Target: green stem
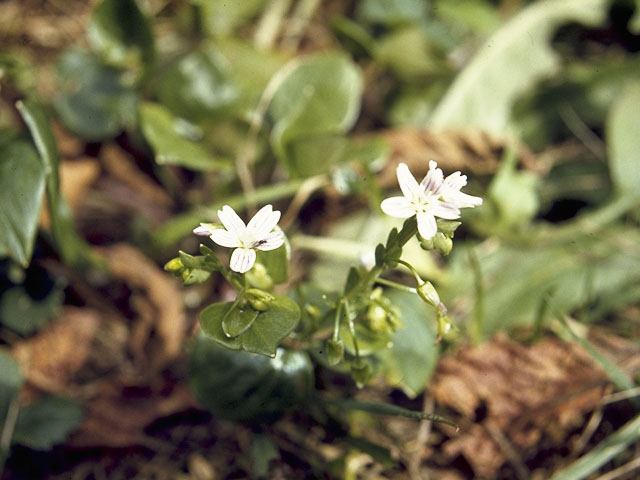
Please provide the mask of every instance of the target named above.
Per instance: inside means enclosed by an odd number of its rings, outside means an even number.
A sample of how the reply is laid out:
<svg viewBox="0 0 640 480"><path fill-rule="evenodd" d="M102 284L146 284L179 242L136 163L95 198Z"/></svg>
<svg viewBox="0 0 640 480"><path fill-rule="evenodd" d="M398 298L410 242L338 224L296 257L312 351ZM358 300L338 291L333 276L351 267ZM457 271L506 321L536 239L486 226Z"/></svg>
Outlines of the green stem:
<svg viewBox="0 0 640 480"><path fill-rule="evenodd" d="M412 287L382 278L378 277L374 282L391 287L399 290L404 291L411 293L416 294L417 292L416 288Z"/></svg>
<svg viewBox="0 0 640 480"><path fill-rule="evenodd" d="M337 304L336 311L334 321L333 341L338 341L339 339L339 334L340 318L342 310L343 303L342 301Z"/></svg>
<svg viewBox="0 0 640 480"><path fill-rule="evenodd" d="M351 333L354 346L356 359L360 359L359 349L355 329L355 325L353 319L351 310L348 301L345 299L342 303L344 304L345 312L347 319L350 332Z"/></svg>

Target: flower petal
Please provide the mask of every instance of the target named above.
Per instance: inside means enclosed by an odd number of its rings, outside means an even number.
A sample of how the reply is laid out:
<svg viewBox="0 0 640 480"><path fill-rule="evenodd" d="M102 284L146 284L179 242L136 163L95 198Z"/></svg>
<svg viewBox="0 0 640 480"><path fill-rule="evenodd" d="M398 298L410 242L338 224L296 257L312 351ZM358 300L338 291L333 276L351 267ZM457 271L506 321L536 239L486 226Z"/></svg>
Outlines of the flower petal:
<svg viewBox="0 0 640 480"><path fill-rule="evenodd" d="M256 258L256 254L255 250L246 248L236 248L233 252L230 261L230 269L239 273L244 273L250 270L253 266L255 262Z"/></svg>
<svg viewBox="0 0 640 480"><path fill-rule="evenodd" d="M443 182L446 187L458 191L462 188L467 184L467 179L466 175L462 175L460 171L456 171L448 176Z"/></svg>
<svg viewBox="0 0 640 480"><path fill-rule="evenodd" d="M249 222L246 229L252 230L259 237L272 231L279 221L281 215L280 211L273 211L272 205L268 204L259 210Z"/></svg>
<svg viewBox="0 0 640 480"><path fill-rule="evenodd" d="M417 221L418 231L421 237L427 240L433 237L437 232L437 226L436 221L434 215L430 212L419 212L417 215Z"/></svg>
<svg viewBox="0 0 640 480"><path fill-rule="evenodd" d="M441 187L443 183L443 179L444 175L441 169L437 168L437 163L434 161L429 161L429 167L430 167L428 172L423 179L420 184L420 188L422 192L426 192L437 193Z"/></svg>
<svg viewBox="0 0 640 480"><path fill-rule="evenodd" d="M457 205L451 203L443 202L438 202L433 204L430 208L430 212L432 215L440 218L452 220L460 217L460 211Z"/></svg>
<svg viewBox="0 0 640 480"><path fill-rule="evenodd" d="M449 201L445 196L445 200L449 203L455 204L456 207L460 208L473 207L477 206L482 205L483 199L479 197L469 195L462 192L457 192L455 196Z"/></svg>
<svg viewBox="0 0 640 480"><path fill-rule="evenodd" d="M236 213L233 208L228 205L224 205L221 210L218 211L218 217L221 222L228 231L234 233L238 235L246 230L245 224L242 220Z"/></svg>
<svg viewBox="0 0 640 480"><path fill-rule="evenodd" d="M415 215L416 211L408 199L405 197L398 196L385 199L381 203L381 208L384 213L395 218L408 218Z"/></svg>
<svg viewBox="0 0 640 480"><path fill-rule="evenodd" d="M408 167L405 163L400 163L397 168L397 177L400 188L404 196L410 199L415 195L419 194L419 186L415 178L411 173Z"/></svg>
<svg viewBox="0 0 640 480"><path fill-rule="evenodd" d="M240 246L240 242L237 235L233 233L223 229L217 229L210 232L210 237L212 241L221 246L229 248L234 248Z"/></svg>
<svg viewBox="0 0 640 480"><path fill-rule="evenodd" d="M215 229L216 231L216 227L214 224L208 223L200 223L200 226L196 227L193 231L194 234L201 236L209 236Z"/></svg>
<svg viewBox="0 0 640 480"><path fill-rule="evenodd" d="M259 241L259 244L254 247L260 250L265 251L273 250L278 248L283 244L285 240L283 232L281 230L277 230L272 232L268 233Z"/></svg>

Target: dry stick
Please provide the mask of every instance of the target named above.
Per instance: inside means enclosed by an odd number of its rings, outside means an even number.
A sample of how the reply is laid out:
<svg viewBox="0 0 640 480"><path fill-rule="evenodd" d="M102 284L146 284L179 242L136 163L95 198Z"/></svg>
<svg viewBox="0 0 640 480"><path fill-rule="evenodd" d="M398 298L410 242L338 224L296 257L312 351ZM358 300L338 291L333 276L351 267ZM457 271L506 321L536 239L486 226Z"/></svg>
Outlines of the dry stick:
<svg viewBox="0 0 640 480"><path fill-rule="evenodd" d="M606 405L612 403L619 402L617 401L627 400L636 396L640 396L640 387L637 387L630 389L604 396L601 401L601 405Z"/></svg>
<svg viewBox="0 0 640 480"><path fill-rule="evenodd" d="M286 230L295 219L297 216L300 210L314 192L330 184L331 182L327 175L318 175L309 178L303 183L291 202L280 224L282 229Z"/></svg>
<svg viewBox="0 0 640 480"><path fill-rule="evenodd" d="M578 439L573 449L573 456L576 456L580 454L586 446L589 440L595 432L600 424L603 417L603 410L602 406L597 407L590 417L582 433Z"/></svg>
<svg viewBox="0 0 640 480"><path fill-rule="evenodd" d="M408 467L411 480L430 480L430 474L427 468L424 472L420 472L420 466L422 462L422 455L426 444L431 433L433 421L421 421L416 438L416 447L410 459ZM433 396L425 392L423 400L423 412L430 414L433 413L435 406L435 400Z"/></svg>
<svg viewBox="0 0 640 480"><path fill-rule="evenodd" d="M7 452L9 451L14 430L17 420L20 407L19 406L18 395L15 395L10 404L8 409L0 436L0 451ZM2 465L0 465L0 474L2 471Z"/></svg>
<svg viewBox="0 0 640 480"><path fill-rule="evenodd" d="M281 49L290 52L295 52L298 48L308 24L313 16L320 3L320 0L299 0L294 9L291 15L281 41Z"/></svg>
<svg viewBox="0 0 640 480"><path fill-rule="evenodd" d="M606 149L602 140L596 135L592 131L569 104L564 104L559 110L560 117L572 133L583 143L586 148L594 154L597 158L602 159L606 158Z"/></svg>
<svg viewBox="0 0 640 480"><path fill-rule="evenodd" d="M291 4L291 0L271 0L263 12L254 35L254 46L259 50L270 50L273 46L278 35L283 19Z"/></svg>
<svg viewBox="0 0 640 480"><path fill-rule="evenodd" d="M518 480L527 480L530 476L530 472L511 442L497 426L492 421L487 421L483 424L486 430L505 456L515 469L515 473Z"/></svg>

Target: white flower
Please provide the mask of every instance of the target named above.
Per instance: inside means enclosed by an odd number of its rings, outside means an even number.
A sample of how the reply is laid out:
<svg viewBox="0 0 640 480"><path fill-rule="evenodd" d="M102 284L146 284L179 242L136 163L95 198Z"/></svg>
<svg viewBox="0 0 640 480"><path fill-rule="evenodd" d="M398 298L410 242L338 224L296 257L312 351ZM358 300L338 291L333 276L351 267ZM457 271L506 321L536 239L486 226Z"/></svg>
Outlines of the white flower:
<svg viewBox="0 0 640 480"><path fill-rule="evenodd" d="M428 172L419 185L406 164L400 163L397 168L397 178L403 196L393 197L384 200L381 204L381 208L386 214L398 218L409 218L416 214L419 234L425 239L430 239L438 232L435 217L452 220L460 217L460 208L471 207L482 204L482 199L462 193L460 189L466 185L466 177L458 172L453 173L445 179L442 170L438 168L436 161L430 161Z"/></svg>
<svg viewBox="0 0 640 480"><path fill-rule="evenodd" d="M284 242L284 236L281 230L274 230L280 218L280 211L273 211L272 205L266 205L256 213L246 226L242 220L236 213L232 207L225 205L218 212L218 217L225 229L217 228L212 224L202 223L193 232L198 235L208 236L218 245L230 248L235 248L230 259L230 268L239 273L245 273L253 267L256 259L256 249L264 251L273 250L280 247Z"/></svg>

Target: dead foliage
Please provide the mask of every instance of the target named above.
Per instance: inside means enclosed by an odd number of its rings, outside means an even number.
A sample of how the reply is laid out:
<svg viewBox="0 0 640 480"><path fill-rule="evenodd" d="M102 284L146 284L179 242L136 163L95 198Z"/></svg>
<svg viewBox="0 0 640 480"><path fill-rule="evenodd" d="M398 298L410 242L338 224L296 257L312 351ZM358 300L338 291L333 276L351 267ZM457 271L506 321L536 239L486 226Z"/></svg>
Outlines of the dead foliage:
<svg viewBox="0 0 640 480"><path fill-rule="evenodd" d="M131 290L130 304L138 315L131 326L129 349L139 365L152 368L150 372L166 366L180 354L187 327L181 292L175 281L152 261L133 246L123 243L97 249L97 253L104 258L114 279L124 282Z"/></svg>
<svg viewBox="0 0 640 480"><path fill-rule="evenodd" d="M503 334L478 347L460 350L457 355L442 357L429 389L438 405L449 408L458 414L457 420L463 427L460 434L444 442L443 451L449 462L460 454L468 461L477 475L492 479L505 462L509 462L521 478L529 475L524 461L534 453L542 440L560 446L567 441L568 432L584 423L586 415L598 407L608 384L607 375L580 345L549 337L530 346L514 342ZM616 355L628 355L627 360L638 356L638 347L623 339L607 335L608 342L614 344Z"/></svg>

